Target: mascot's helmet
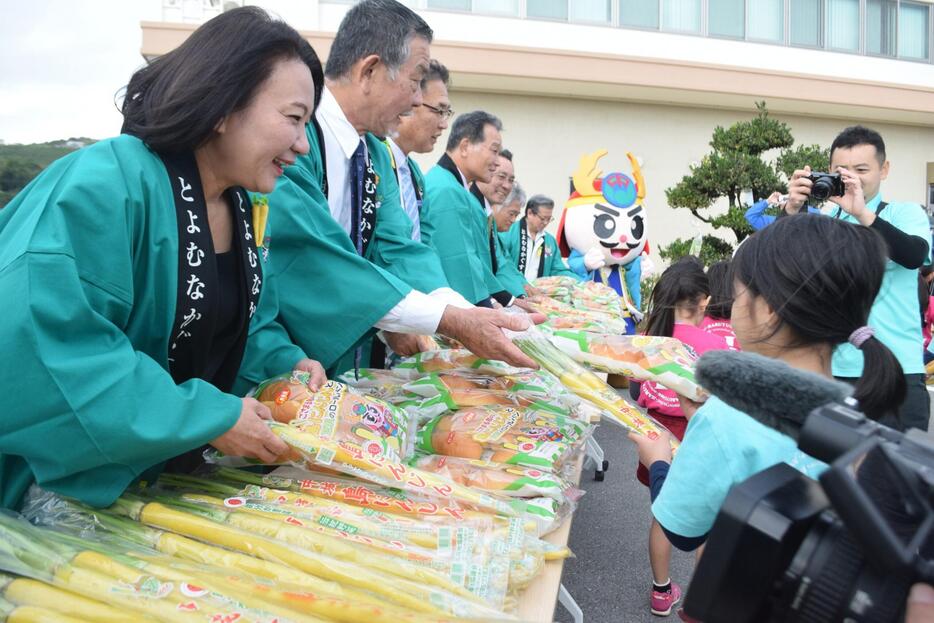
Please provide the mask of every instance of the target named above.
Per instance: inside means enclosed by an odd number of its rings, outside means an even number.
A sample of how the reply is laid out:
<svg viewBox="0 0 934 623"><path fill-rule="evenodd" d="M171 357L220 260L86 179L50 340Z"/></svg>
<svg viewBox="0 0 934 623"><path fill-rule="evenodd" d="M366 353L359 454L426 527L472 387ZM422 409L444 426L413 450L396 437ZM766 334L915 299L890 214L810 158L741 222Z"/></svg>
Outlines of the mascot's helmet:
<svg viewBox="0 0 934 623"><path fill-rule="evenodd" d="M573 191L560 218L556 236L562 255L567 257L573 248L582 254L593 248L599 248L604 254L607 265L626 265L638 258L647 248L645 221L646 215L643 203L645 195L645 185L639 162L632 153L626 152L633 170L633 178L621 172L613 172L601 178L601 172L597 167L597 161L607 154L607 150L600 150L581 158L578 169L573 173Z"/></svg>

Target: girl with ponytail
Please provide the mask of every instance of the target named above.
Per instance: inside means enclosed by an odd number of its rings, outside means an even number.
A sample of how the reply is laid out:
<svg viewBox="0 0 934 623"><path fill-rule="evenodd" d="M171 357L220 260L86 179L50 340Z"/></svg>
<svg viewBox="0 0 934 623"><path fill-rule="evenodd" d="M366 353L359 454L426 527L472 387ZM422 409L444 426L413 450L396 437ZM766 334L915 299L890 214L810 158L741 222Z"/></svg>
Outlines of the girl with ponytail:
<svg viewBox="0 0 934 623"><path fill-rule="evenodd" d="M864 413L872 419L892 420L907 392L901 368L893 353L875 337L867 318L881 286L886 266L886 248L883 239L871 229L815 215L803 214L781 219L748 239L738 250L731 265L734 298L730 320L744 350L779 359L796 368L830 377L832 353L840 344L849 343L862 351L865 359L864 375L857 380L854 395ZM664 435L657 441L629 436L637 444L641 462L650 469L653 514L671 542L680 549L691 550L702 544L729 489L750 476L783 461L814 477L826 466L798 450L794 441L711 396L702 406L682 400L689 423L674 464Z"/></svg>

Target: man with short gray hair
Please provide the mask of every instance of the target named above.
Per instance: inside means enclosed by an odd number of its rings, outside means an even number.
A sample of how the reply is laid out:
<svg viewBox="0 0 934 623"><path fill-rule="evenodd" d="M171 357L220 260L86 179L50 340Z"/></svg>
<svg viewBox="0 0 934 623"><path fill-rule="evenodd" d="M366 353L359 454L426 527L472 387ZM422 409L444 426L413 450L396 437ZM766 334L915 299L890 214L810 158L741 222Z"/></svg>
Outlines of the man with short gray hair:
<svg viewBox="0 0 934 623"><path fill-rule="evenodd" d="M422 213L422 239L437 251L450 285L467 299L481 306L494 307L493 301L504 306L512 302L513 298L496 278L493 271L487 215L483 206L469 190L476 181L489 182L495 170L501 145L502 122L492 114L479 110L460 115L455 120L448 138L446 152L425 177L430 208Z"/></svg>
<svg viewBox="0 0 934 623"><path fill-rule="evenodd" d="M555 238L544 229L553 221L554 201L545 195L537 194L529 198L525 210L525 216L512 225L508 232L499 235L506 251L516 264L516 268L530 281L537 278L557 275L573 277L578 280L582 280L579 275L567 267L562 258Z"/></svg>
<svg viewBox="0 0 934 623"><path fill-rule="evenodd" d="M515 182L509 193L501 204L493 204L493 217L498 234L508 232L511 226L515 223L525 204L526 200L526 193L519 183Z"/></svg>
<svg viewBox="0 0 934 623"><path fill-rule="evenodd" d="M278 318L295 342L326 365L332 375L370 363L364 349L369 345L372 326L382 329L395 352L405 355L414 353L414 335L439 332L456 338L482 356L532 363L505 338L500 327L511 324L511 319L476 308L449 287L436 253L411 237L411 222L402 210L397 182L381 137L396 131L401 117L423 102L419 83L428 68L432 31L420 16L395 0L363 0L348 10L336 34L325 70L325 86L320 105L306 130L310 151L288 167L268 202L272 240L269 263L278 288ZM325 265L309 261L309 249L322 245L332 247L334 258ZM333 323L307 323L308 309L328 307ZM346 286L321 287L320 271L328 271L328 279Z"/></svg>

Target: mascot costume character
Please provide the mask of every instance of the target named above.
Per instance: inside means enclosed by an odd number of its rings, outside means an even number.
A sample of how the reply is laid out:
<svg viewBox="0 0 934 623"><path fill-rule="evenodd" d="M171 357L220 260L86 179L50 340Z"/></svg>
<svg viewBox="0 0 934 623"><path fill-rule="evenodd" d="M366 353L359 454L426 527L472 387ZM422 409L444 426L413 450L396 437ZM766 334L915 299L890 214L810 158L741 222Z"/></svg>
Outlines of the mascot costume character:
<svg viewBox="0 0 934 623"><path fill-rule="evenodd" d="M633 179L621 172L614 172L602 177L596 163L607 154L607 150L600 150L581 158L578 168L572 176L572 193L565 205L557 230L557 241L562 255L568 258L569 267L584 278L608 285L620 295L629 316L626 321L630 333L634 333L636 324L642 317L640 284L642 273L642 255L648 253L645 222L647 216L643 205L645 186L639 162L632 153L627 153L633 172Z"/></svg>

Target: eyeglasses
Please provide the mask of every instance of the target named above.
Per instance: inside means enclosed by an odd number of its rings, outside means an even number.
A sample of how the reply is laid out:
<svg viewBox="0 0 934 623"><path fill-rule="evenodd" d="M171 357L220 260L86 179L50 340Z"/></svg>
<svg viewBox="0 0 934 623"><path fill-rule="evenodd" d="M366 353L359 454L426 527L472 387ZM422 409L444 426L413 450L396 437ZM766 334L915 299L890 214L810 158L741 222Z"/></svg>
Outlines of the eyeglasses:
<svg viewBox="0 0 934 623"><path fill-rule="evenodd" d="M441 108L430 105L426 103L421 103L422 106L439 115L442 119L447 120L451 118L454 114L454 110L451 107Z"/></svg>

